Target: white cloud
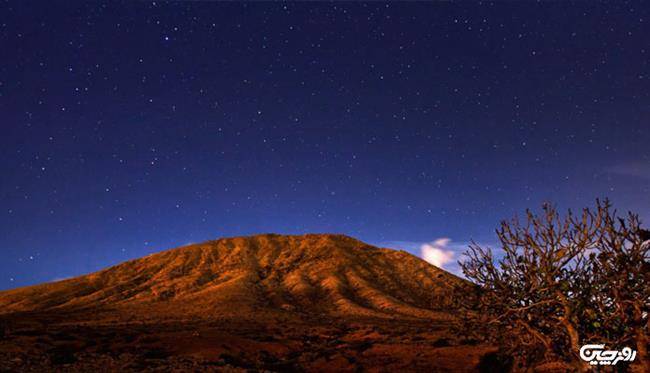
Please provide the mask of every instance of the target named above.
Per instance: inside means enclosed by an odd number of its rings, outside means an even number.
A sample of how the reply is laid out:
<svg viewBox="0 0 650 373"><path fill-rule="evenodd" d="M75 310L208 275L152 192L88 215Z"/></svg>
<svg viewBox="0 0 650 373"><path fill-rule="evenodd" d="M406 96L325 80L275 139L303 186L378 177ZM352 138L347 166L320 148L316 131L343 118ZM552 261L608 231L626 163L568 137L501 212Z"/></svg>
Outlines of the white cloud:
<svg viewBox="0 0 650 373"><path fill-rule="evenodd" d="M422 244L420 248L421 257L428 262L442 269L447 264L454 261L455 252L448 247L451 242L450 238L442 237L444 238L439 238L430 243Z"/></svg>
<svg viewBox="0 0 650 373"><path fill-rule="evenodd" d="M612 174L614 174L645 179L650 179L650 162L639 162L633 161L631 162L621 163L607 168L606 171Z"/></svg>
<svg viewBox="0 0 650 373"><path fill-rule="evenodd" d="M469 244L467 241L454 241L447 237L441 237L428 242L416 241L386 241L375 243L377 246L394 248L406 251L421 258L425 261L456 275L463 278L464 276L457 260L464 260L463 253L467 251ZM496 258L499 258L502 254L501 250L495 248L494 253ZM495 244L488 244L484 242L479 244L482 247L495 247Z"/></svg>

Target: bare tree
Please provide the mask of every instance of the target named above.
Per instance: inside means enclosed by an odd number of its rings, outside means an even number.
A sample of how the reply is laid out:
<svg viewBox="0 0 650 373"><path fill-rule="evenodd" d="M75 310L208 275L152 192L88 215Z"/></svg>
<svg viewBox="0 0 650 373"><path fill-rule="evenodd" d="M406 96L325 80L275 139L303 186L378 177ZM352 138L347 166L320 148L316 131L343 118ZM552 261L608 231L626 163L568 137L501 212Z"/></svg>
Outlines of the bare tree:
<svg viewBox="0 0 650 373"><path fill-rule="evenodd" d="M569 363L578 371L585 371L590 367L578 358L580 347L587 343L605 343L612 347L635 346L638 352L638 360L650 371L648 364L648 313L650 309L650 257L646 231L641 230L638 216L631 213L620 219L607 201L597 201L595 210L585 209L579 214L569 213L561 217L556 208L546 204L539 216L527 210L525 221L521 222L517 219L502 222L497 232L503 254L497 261L490 249L472 243L466 253L466 260L460 263L463 273L482 288L476 304L478 311L466 320L472 330L487 332L509 351L521 366L559 359Z"/></svg>

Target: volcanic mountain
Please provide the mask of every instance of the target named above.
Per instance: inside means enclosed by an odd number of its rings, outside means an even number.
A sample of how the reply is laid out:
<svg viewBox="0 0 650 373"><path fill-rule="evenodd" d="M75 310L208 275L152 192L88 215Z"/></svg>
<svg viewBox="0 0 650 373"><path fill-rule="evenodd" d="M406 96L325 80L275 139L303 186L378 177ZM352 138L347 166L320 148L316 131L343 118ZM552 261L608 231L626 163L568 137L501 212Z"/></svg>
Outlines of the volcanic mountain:
<svg viewBox="0 0 650 373"><path fill-rule="evenodd" d="M217 370L255 367L273 370L339 370L391 366L391 362L403 366L446 367L474 369L486 348L470 348L455 340L451 331L457 307L474 286L406 252L374 247L347 236L323 234L292 236L268 234L248 237L226 238L169 250L120 264L98 272L62 281L0 292L0 323L4 323L5 340L0 343L0 361L16 361L0 367L19 370L65 364L69 370L94 369L92 363L113 364L116 369L137 370L157 364L180 367L184 364ZM442 358L445 348L449 357L463 350L464 362ZM427 360L427 356L437 356L435 364Z"/></svg>
<svg viewBox="0 0 650 373"><path fill-rule="evenodd" d="M164 309L164 314L207 316L214 314L241 314L297 312L307 314L323 314L345 316L403 316L426 317L437 315L434 310L449 310L455 291L464 285L464 281L405 252L376 248L349 237L338 235L312 235L296 236L260 235L251 237L228 238L170 250L127 262L90 275L0 293L0 312L84 309L130 309L136 307Z"/></svg>

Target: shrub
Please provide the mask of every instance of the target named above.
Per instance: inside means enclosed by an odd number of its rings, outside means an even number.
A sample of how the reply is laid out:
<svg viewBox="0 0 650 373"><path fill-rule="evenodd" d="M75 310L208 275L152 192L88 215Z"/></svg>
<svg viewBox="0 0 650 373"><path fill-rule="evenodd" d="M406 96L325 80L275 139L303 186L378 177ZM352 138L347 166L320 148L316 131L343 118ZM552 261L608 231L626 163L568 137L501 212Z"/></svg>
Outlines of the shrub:
<svg viewBox="0 0 650 373"><path fill-rule="evenodd" d="M571 364L577 371L586 371L590 366L579 359L579 348L585 343L605 343L610 350L627 346L637 349L637 364L645 364L645 370L650 371L648 364L648 329L650 305L650 234L641 229L638 215L632 213L619 217L609 202L596 201L595 209L585 209L577 215L570 211L562 217L554 206L545 204L540 215L527 211L524 223L517 220L503 221L497 233L503 255L496 259L491 249L472 243L460 265L466 277L481 287L475 299L475 312L468 313L464 328L484 333L505 348L519 366L530 366L543 361L563 360Z"/></svg>

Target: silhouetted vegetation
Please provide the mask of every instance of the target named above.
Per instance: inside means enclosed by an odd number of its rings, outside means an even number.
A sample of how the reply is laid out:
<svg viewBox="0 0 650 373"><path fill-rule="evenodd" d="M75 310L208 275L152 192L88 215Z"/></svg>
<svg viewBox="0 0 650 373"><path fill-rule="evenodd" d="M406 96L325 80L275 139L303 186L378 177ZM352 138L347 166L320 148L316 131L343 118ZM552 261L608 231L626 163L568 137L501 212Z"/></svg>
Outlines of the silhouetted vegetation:
<svg viewBox="0 0 650 373"><path fill-rule="evenodd" d="M506 372L511 371L513 362L511 357L507 355L501 354L495 352L493 353L489 353L485 355L480 359L478 367L478 371L481 373Z"/></svg>
<svg viewBox="0 0 650 373"><path fill-rule="evenodd" d="M636 364L645 364L646 371L650 371L647 352L650 303L650 274L649 233L641 229L638 215L630 213L620 217L607 201L597 201L595 209L585 209L579 214L569 213L562 217L552 205L545 205L540 215L527 210L524 222L517 219L502 222L497 232L502 252L498 260L491 249L472 243L461 266L466 277L481 286L481 290L477 295L474 311L467 314L465 329L476 336L483 335L504 347L504 353L515 358L515 366L528 367L546 361L564 360L579 371L588 370L589 365L579 359L579 348L585 343L604 343L608 348L617 349L628 346L638 351Z"/></svg>
<svg viewBox="0 0 650 373"><path fill-rule="evenodd" d="M64 345L53 348L49 351L50 359L53 365L57 365L70 364L76 362L77 360L74 354L74 349L72 346Z"/></svg>

